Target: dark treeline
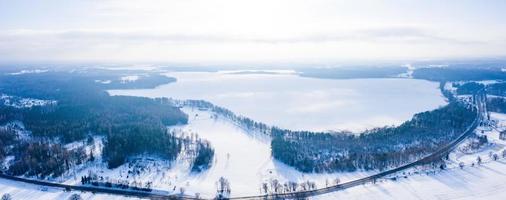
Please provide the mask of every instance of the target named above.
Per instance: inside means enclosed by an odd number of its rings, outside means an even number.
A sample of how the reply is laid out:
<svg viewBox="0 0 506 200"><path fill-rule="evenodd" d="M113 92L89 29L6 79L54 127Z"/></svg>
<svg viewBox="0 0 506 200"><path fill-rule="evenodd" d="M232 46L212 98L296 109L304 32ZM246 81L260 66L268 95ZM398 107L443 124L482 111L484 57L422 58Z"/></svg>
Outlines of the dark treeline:
<svg viewBox="0 0 506 200"><path fill-rule="evenodd" d="M145 124L130 124L128 125L124 125L118 126L107 133L107 140L104 148L103 155L107 160L109 168L114 168L124 164L127 158L134 155L147 154L153 155L170 160L174 160L177 156L181 149L181 139L169 133L164 126L152 124L153 125Z"/></svg>
<svg viewBox="0 0 506 200"><path fill-rule="evenodd" d="M506 83L501 82L497 83L488 84L488 85L472 82L469 82L460 84L454 83L453 86L457 88L457 94L462 95L469 94L473 94L480 90L485 89L487 94L496 96L498 97L490 96L487 99L487 110L494 112L506 113L506 99L503 97L506 96Z"/></svg>
<svg viewBox="0 0 506 200"><path fill-rule="evenodd" d="M237 115L231 111L225 108L218 106L206 101L202 100L189 100L179 101L173 100L173 104L184 106L194 107L200 109L204 109L209 110L221 116L230 120L240 126L248 130L253 130L258 131L265 134L270 134L271 127L263 123L255 121L249 118L243 116Z"/></svg>
<svg viewBox="0 0 506 200"><path fill-rule="evenodd" d="M453 87L456 87L457 89L457 94L462 95L470 95L475 94L479 91L485 88L485 85L479 83L473 82L469 82L461 84L453 83Z"/></svg>
<svg viewBox="0 0 506 200"><path fill-rule="evenodd" d="M161 101L142 97L110 96L105 92L103 86L95 83L96 77L83 73L55 72L49 72L40 74L31 74L11 76L7 75L0 76L0 93L32 98L56 100L56 105L18 109L0 105L0 121L3 123L15 120L21 120L27 129L31 131L33 136L40 137L55 138L64 143L85 139L89 134L102 134L107 136L104 151L104 156L110 167L115 167L124 163L129 156L146 153L169 159L174 159L180 151L180 139L171 134L167 134L166 126L183 123L187 123L187 115L174 106L162 103ZM45 144L49 150L54 150L51 144ZM52 173L60 173L61 166ZM56 153L52 155L60 159Z"/></svg>
<svg viewBox="0 0 506 200"><path fill-rule="evenodd" d="M500 96L506 96L506 83L502 82L498 83L496 83L487 85L486 89L488 94Z"/></svg>
<svg viewBox="0 0 506 200"><path fill-rule="evenodd" d="M492 67L480 67L476 68L464 67L434 67L430 68L420 68L413 71L413 77L419 79L424 79L434 81L469 81L492 80L506 80L506 74L500 68Z"/></svg>
<svg viewBox="0 0 506 200"><path fill-rule="evenodd" d="M14 129L6 127L2 127L1 129L0 127L0 161L4 159L10 149L8 148L12 145L13 145L16 139L16 133Z"/></svg>
<svg viewBox="0 0 506 200"><path fill-rule="evenodd" d="M296 70L302 74L299 75L306 77L320 78L335 79L345 79L368 78L385 78L396 77L402 74L407 72L407 67L391 66L376 67L366 66L350 66L346 67L324 68L309 68Z"/></svg>
<svg viewBox="0 0 506 200"><path fill-rule="evenodd" d="M457 87L457 91L456 91L458 95L465 95L474 94L480 90L485 89L487 94L489 95L502 96L506 96L506 84L505 82L501 82L486 84L479 83L473 82L466 82L464 83L453 83L453 87Z"/></svg>
<svg viewBox="0 0 506 200"><path fill-rule="evenodd" d="M83 148L79 148L72 150L68 150L64 148L59 144L53 144L33 142L32 143L22 142L15 146L14 154L15 158L13 164L9 167L8 172L12 175L22 175L44 177L51 175L56 177L62 174L72 166L81 164L87 160L87 156Z"/></svg>
<svg viewBox="0 0 506 200"><path fill-rule="evenodd" d="M464 105L453 101L448 105L438 109L417 114L410 120L397 127L376 128L365 132L357 136L344 133L328 133L294 132L273 128L272 152L273 157L304 172L320 172L353 171L359 169L368 170L373 169L384 169L400 165L413 160L434 151L443 145L448 143L458 137L472 122L475 118L475 111L469 109Z"/></svg>
<svg viewBox="0 0 506 200"><path fill-rule="evenodd" d="M493 112L506 113L506 99L504 98L500 98L501 97L497 98L487 98L487 110Z"/></svg>

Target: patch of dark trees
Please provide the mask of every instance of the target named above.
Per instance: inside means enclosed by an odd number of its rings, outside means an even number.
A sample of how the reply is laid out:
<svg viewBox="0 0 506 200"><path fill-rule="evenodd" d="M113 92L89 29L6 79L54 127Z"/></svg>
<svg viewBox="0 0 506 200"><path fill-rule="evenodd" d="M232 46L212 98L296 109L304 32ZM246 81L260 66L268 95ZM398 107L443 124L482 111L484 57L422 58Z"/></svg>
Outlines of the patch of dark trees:
<svg viewBox="0 0 506 200"><path fill-rule="evenodd" d="M460 84L456 83L452 83L454 88L455 87L457 88L456 92L460 95L470 95L475 94L479 91L484 89L486 85L474 82L468 82L466 83Z"/></svg>
<svg viewBox="0 0 506 200"><path fill-rule="evenodd" d="M47 72L42 74L10 75L0 75L0 92L21 97L56 100L58 104L49 106L38 106L20 109L6 106L0 106L0 124L16 120L22 121L25 125L26 129L31 131L34 137L57 139L62 144L84 139L88 136L99 134L107 136L104 149L104 157L111 169L124 163L127 157L142 154L151 154L171 160L175 159L181 148L181 139L167 132L166 126L187 123L188 116L178 108L159 99L123 96L109 96L101 86L92 81L98 78L87 74L63 72ZM24 172L31 174L60 174L62 170L69 169L61 158L68 153L50 144L29 144L20 147L19 151L22 161L12 166L21 169L29 168L29 171L13 169L12 174L20 174ZM54 162L57 167L53 167L35 170L30 168L30 160L43 163L47 157L41 156L34 158L30 157L42 152L45 152L58 159ZM43 150L30 151L35 148Z"/></svg>
<svg viewBox="0 0 506 200"><path fill-rule="evenodd" d="M506 113L506 99L504 98L506 95L506 83L501 82L484 85L484 84L473 82L468 82L460 84L454 82L452 86L457 87L457 94L462 95L471 94L475 94L477 91L485 89L488 95L487 102L487 110L489 111L502 113ZM494 94L496 96L490 96Z"/></svg>
<svg viewBox="0 0 506 200"><path fill-rule="evenodd" d="M487 98L487 110L492 112L505 113L506 113L506 99L504 98Z"/></svg>
<svg viewBox="0 0 506 200"><path fill-rule="evenodd" d="M441 82L442 81L470 81L493 80L506 80L506 73L501 70L501 68L491 67L432 67L428 68L419 68L413 71L413 78L422 79Z"/></svg>
<svg viewBox="0 0 506 200"><path fill-rule="evenodd" d="M227 109L213 104L207 101L203 100L194 100L174 101L173 99L173 103L182 106L187 106L205 110L208 110L213 112L220 116L230 120L240 126L247 130L251 130L258 131L265 134L270 134L271 127L261 122L258 122L246 117L238 115L231 111Z"/></svg>
<svg viewBox="0 0 506 200"><path fill-rule="evenodd" d="M15 143L17 136L15 130L11 128L7 127L1 127L0 130L0 161L4 159L7 155L10 150L10 147Z"/></svg>
<svg viewBox="0 0 506 200"><path fill-rule="evenodd" d="M41 142L22 142L15 145L13 152L13 155L15 159L7 172L12 175L21 175L43 177L51 176L56 177L61 175L73 166L81 164L88 159L83 147L71 150L67 150L59 144L53 144Z"/></svg>
<svg viewBox="0 0 506 200"><path fill-rule="evenodd" d="M486 90L488 94L499 96L506 96L506 83L502 82L498 82L500 83L489 84L486 86Z"/></svg>
<svg viewBox="0 0 506 200"><path fill-rule="evenodd" d="M191 169L192 172L201 172L206 170L210 168L213 162L214 154L214 150L211 146L209 142L203 141L205 142L196 142L197 146L196 151L197 153Z"/></svg>
<svg viewBox="0 0 506 200"><path fill-rule="evenodd" d="M475 118L475 111L468 108L460 103L452 102L446 106L438 109L417 114L410 120L396 127L386 127L369 130L357 136L344 133L318 133L299 131L295 132L276 128L272 128L272 153L273 157L304 172L325 172L354 171L359 169L368 170L376 169L383 170L407 163L435 151L442 146L456 139L472 122Z"/></svg>

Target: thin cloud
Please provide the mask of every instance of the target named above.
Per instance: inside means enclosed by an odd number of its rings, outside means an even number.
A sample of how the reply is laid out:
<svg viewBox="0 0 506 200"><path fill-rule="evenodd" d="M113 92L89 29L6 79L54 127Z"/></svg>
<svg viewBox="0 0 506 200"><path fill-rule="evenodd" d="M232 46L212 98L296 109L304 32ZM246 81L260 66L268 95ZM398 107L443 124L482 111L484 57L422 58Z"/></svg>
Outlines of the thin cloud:
<svg viewBox="0 0 506 200"><path fill-rule="evenodd" d="M125 31L103 30L34 30L22 29L16 30L0 31L0 41L49 39L64 40L121 41L127 42L132 41L146 41L163 42L186 43L222 43L226 42L231 43L256 43L275 44L298 43L315 43L338 42L356 41L379 42L383 41L394 42L442 42L450 44L484 44L487 42L481 41L462 40L454 38L439 36L420 29L409 27L388 27L384 28L337 32L333 33L319 34L291 37L293 36L279 37L272 37L223 35L203 34L186 34L158 33L146 31Z"/></svg>

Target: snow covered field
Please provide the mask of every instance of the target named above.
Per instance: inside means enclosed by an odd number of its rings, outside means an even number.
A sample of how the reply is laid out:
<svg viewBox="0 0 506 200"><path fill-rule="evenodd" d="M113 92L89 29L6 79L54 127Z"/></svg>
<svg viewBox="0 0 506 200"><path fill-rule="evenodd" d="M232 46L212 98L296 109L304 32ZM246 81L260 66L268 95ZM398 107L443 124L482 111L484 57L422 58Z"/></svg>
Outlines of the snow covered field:
<svg viewBox="0 0 506 200"><path fill-rule="evenodd" d="M270 125L274 125L294 130L312 130L316 131L337 130L349 130L357 132L369 128L390 125L397 125L411 118L413 114L424 111L434 109L445 104L444 98L440 94L437 83L422 80L406 79L356 79L342 80L320 79L300 77L293 73L258 73L200 72L173 72L166 75L178 78L176 82L160 86L154 89L132 90L112 90L108 92L113 95L126 95L156 97L171 97L177 99L203 99L231 110L236 113Z"/></svg>
<svg viewBox="0 0 506 200"><path fill-rule="evenodd" d="M384 180L375 184L370 184L311 198L324 200L335 199L425 199L451 200L472 199L491 199L502 200L506 195L506 162L504 159L496 162L489 162L477 167L466 167L463 169L456 168L430 175L423 174L410 176L393 181L389 180ZM74 192L64 192L60 189L55 189L49 188L46 192L37 186L0 179L0 195L7 193L11 194L14 199L41 199L48 200L52 199L63 200L67 199L74 193L80 194L83 199L112 199L137 199L120 196Z"/></svg>
<svg viewBox="0 0 506 200"><path fill-rule="evenodd" d="M152 181L152 187L177 194L184 188L185 193L191 195L198 193L203 197L213 198L216 193L216 181L221 177L228 179L231 184L232 191L231 196L259 195L261 184L276 179L282 183L289 181L300 183L306 181L315 182L318 188L324 187L327 180L330 184L336 177L343 181L348 181L375 173L374 171L365 172L322 174L314 174L302 173L273 159L270 153L270 139L259 133L249 132L237 126L227 119L218 116L209 112L190 108L184 108L185 112L189 114L189 124L171 127L173 131L189 134L197 134L200 138L208 140L215 150L215 158L211 168L201 173L190 173L190 167L184 155L180 155L178 159L173 163L159 160L155 158L143 158L130 164L126 164L111 170L107 168L105 163L101 161L101 157L97 156L96 161L66 174L63 182L67 184L80 184L80 177L87 175L91 170L95 174L113 182L117 180L126 180L143 184ZM101 150L95 149L102 146L101 139L95 139L94 152L98 156ZM137 174L128 173L137 167L147 169Z"/></svg>
<svg viewBox="0 0 506 200"><path fill-rule="evenodd" d="M232 190L232 196L237 196L256 195L260 194L260 187L263 182L267 183L271 180L276 179L282 183L289 181L299 182L308 181L316 182L318 187L324 187L326 178L329 182L338 177L341 181L348 180L352 180L356 178L365 176L375 172L363 172L332 174L312 174L302 173L273 159L270 153L270 140L259 133L248 132L236 126L226 119L220 118L209 113L190 109L183 110L188 113L190 117L189 124L176 128L183 131L197 133L200 137L209 141L215 150L215 161L210 169L203 173L199 174L191 174L183 170L187 170L187 166L179 167L176 164L175 169L170 171L174 176L178 176L178 185L183 185L188 191L197 192L203 196L212 197L216 192L215 182L222 176L226 178L230 181Z"/></svg>
<svg viewBox="0 0 506 200"><path fill-rule="evenodd" d="M45 187L24 183L2 179L0 179L0 197L5 194L10 194L13 200L65 200L69 199L71 195L76 194L80 195L82 199L105 200L113 200L134 199L138 198L127 198L123 196L114 195L98 194L93 194L90 192L85 193L79 192L64 192L63 189L57 188Z"/></svg>
<svg viewBox="0 0 506 200"><path fill-rule="evenodd" d="M441 200L465 200L463 199L501 200L506 197L506 161L503 159L499 161L486 163L480 166L472 167L464 167L463 169L455 168L429 175L423 174L408 176L405 178L401 178L396 181L384 180L375 184L369 184L311 198L320 200L339 199L397 199L402 200L406 199Z"/></svg>

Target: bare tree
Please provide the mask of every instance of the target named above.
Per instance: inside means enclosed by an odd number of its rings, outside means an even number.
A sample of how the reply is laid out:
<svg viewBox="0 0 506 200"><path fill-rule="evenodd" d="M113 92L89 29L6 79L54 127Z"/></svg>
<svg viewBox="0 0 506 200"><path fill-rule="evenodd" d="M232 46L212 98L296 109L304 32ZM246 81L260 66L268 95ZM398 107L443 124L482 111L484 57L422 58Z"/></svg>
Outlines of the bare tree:
<svg viewBox="0 0 506 200"><path fill-rule="evenodd" d="M3 195L1 199L2 200L12 200L12 198L10 194L8 193L7 193Z"/></svg>
<svg viewBox="0 0 506 200"><path fill-rule="evenodd" d="M268 193L268 184L266 183L262 183L261 190L262 193Z"/></svg>
<svg viewBox="0 0 506 200"><path fill-rule="evenodd" d="M340 183L340 179L339 178L335 178L334 180L334 184L337 185Z"/></svg>
<svg viewBox="0 0 506 200"><path fill-rule="evenodd" d="M231 192L230 184L228 180L223 177L220 177L217 183L216 182L217 188L217 198L220 199L228 198Z"/></svg>
<svg viewBox="0 0 506 200"><path fill-rule="evenodd" d="M298 184L295 182L290 181L289 183L288 181L288 187L291 192L293 192L297 191Z"/></svg>
<svg viewBox="0 0 506 200"><path fill-rule="evenodd" d="M271 189L273 193L279 193L280 191L282 186L281 185L277 179L273 179L272 181L271 179Z"/></svg>

